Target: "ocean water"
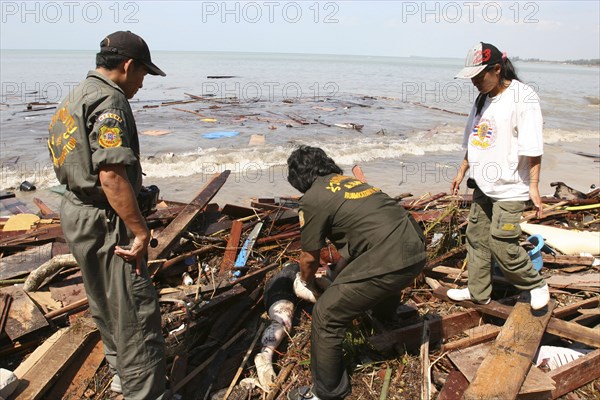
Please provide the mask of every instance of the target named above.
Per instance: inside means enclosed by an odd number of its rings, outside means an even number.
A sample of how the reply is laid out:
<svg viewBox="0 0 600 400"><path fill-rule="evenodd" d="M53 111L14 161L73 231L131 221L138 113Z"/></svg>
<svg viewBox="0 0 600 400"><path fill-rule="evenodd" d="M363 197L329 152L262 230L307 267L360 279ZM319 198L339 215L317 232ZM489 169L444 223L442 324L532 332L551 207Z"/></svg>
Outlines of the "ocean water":
<svg viewBox="0 0 600 400"><path fill-rule="evenodd" d="M147 76L143 87L131 102L141 136L142 164L147 184L159 184L165 198L188 201L214 173L229 169L234 173L219 195L222 200L242 202L251 197L297 194L285 181L285 160L296 145L305 144L320 146L345 169L359 162L379 186L390 192L447 190L463 154L461 143L466 116L477 93L469 81L452 79L463 63L461 59L408 58L294 54L192 52L153 52L153 61L167 73L167 77ZM11 190L27 179L44 192L44 200L55 205L59 199L45 190L57 185L46 146L47 128L55 105L33 105L33 110L26 110L29 103L59 103L94 65L94 51L30 51L2 50L0 54L0 154L2 167L0 189ZM598 154L600 141L600 73L598 67L558 64L517 62L516 67L522 81L535 87L542 101L547 149L557 154L547 167L550 174L558 174L563 168L560 155L581 151ZM568 162L581 163L581 169L569 182L583 189L598 181L598 163L580 157ZM209 139L202 135L222 131L238 133L232 137ZM152 131L169 132L160 136L149 136ZM195 102L188 94L206 98ZM361 130L352 129L350 124L363 125Z"/></svg>

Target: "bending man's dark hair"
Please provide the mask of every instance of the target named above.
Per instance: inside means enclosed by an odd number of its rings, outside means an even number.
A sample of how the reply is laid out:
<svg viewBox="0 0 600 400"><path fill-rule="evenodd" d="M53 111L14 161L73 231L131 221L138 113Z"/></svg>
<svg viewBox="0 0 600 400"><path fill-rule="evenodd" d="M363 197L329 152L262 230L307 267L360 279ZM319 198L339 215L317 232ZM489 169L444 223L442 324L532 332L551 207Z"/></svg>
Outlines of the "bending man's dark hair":
<svg viewBox="0 0 600 400"><path fill-rule="evenodd" d="M320 148L302 145L291 153L287 161L288 167L288 182L296 189L302 193L306 193L310 188L315 180L320 176L325 176L333 173L338 174L343 174L343 170L335 164L335 162Z"/></svg>
<svg viewBox="0 0 600 400"><path fill-rule="evenodd" d="M500 85L504 85L505 81L510 80L510 81L515 80L521 81L518 77L515 69L511 61L507 57L502 63L498 64L501 66L500 77ZM480 114L485 103L485 101L488 95L486 94L484 95L479 95L477 99L477 111L476 115ZM496 65L491 65L487 68L492 68Z"/></svg>
<svg viewBox="0 0 600 400"><path fill-rule="evenodd" d="M130 58L119 54L107 52L100 52L96 54L96 68L100 67L104 68L108 70L113 70L117 68L122 62L126 61Z"/></svg>

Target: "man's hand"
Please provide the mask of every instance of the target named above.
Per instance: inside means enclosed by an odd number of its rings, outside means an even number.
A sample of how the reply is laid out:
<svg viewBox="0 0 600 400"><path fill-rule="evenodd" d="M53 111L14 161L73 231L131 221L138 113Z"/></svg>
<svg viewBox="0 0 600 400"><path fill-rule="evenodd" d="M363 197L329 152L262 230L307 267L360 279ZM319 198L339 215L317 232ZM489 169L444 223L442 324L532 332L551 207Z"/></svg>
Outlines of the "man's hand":
<svg viewBox="0 0 600 400"><path fill-rule="evenodd" d="M137 275L141 275L141 266L143 265L144 259L150 239L149 235L146 239L136 237L133 242L131 246L124 247L118 246L115 247L115 255L119 256L125 260L129 262L135 261Z"/></svg>
<svg viewBox="0 0 600 400"><path fill-rule="evenodd" d="M133 242L130 248L117 246L115 248L115 254L127 261L136 263L136 273L140 274L143 261L151 236L145 221L139 209L133 188L127 177L125 166L119 164L117 165L104 165L100 167L99 177L100 183L110 205L123 221L129 230L135 237Z"/></svg>

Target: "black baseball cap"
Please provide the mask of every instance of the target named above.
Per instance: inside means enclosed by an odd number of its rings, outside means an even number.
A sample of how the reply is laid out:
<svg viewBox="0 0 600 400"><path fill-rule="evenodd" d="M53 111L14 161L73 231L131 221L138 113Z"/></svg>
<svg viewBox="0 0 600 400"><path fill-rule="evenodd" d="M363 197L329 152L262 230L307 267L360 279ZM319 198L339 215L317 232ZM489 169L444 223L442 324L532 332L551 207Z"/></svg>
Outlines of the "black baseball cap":
<svg viewBox="0 0 600 400"><path fill-rule="evenodd" d="M465 66L454 78L460 78L469 79L476 76L488 66L502 63L505 58L504 54L493 45L488 43L478 42L472 46L469 50L465 60Z"/></svg>
<svg viewBox="0 0 600 400"><path fill-rule="evenodd" d="M149 74L154 75L166 76L166 74L151 61L150 51L148 46L144 40L139 36L129 31L118 31L109 35L100 42L100 51L103 53L114 53L128 57L143 64L147 67Z"/></svg>

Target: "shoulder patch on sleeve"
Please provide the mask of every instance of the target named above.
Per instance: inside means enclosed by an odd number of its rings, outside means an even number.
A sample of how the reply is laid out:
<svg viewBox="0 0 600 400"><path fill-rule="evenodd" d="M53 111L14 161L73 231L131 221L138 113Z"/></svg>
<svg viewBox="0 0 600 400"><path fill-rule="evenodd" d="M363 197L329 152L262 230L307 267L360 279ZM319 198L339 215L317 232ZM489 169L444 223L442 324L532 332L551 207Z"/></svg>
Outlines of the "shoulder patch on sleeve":
<svg viewBox="0 0 600 400"><path fill-rule="evenodd" d="M117 127L102 126L100 129L98 139L98 143L101 147L106 148L110 148L119 147L122 145L121 130Z"/></svg>
<svg viewBox="0 0 600 400"><path fill-rule="evenodd" d="M299 221L300 227L303 227L305 222L304 219L304 214L302 210L301 209L298 213L299 217Z"/></svg>
<svg viewBox="0 0 600 400"><path fill-rule="evenodd" d="M107 112L102 114L97 118L98 122L101 122L107 119L113 119L121 123L123 122L123 119L118 115L114 113Z"/></svg>

